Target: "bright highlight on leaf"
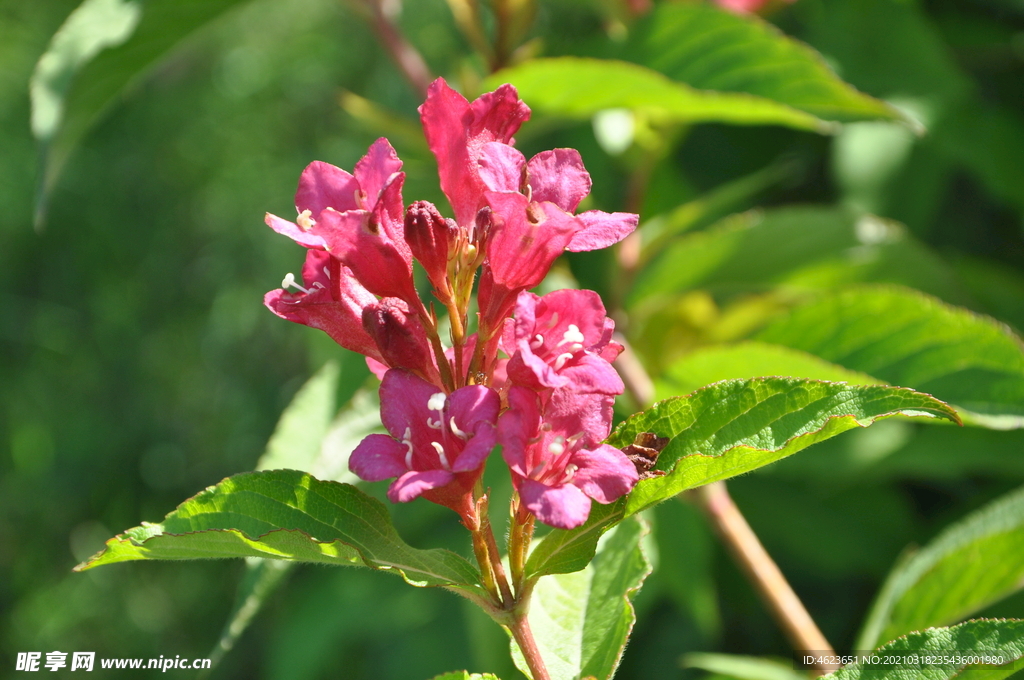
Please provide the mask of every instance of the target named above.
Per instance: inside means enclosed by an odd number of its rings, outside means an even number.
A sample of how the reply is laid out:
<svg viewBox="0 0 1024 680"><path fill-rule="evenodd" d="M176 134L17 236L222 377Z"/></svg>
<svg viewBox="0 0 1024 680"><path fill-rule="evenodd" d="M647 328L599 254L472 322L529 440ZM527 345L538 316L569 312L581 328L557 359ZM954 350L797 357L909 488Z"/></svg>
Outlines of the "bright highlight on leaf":
<svg viewBox="0 0 1024 680"><path fill-rule="evenodd" d="M474 589L480 575L466 559L442 549L421 550L410 547L397 535L384 505L350 485L320 481L305 473L288 470L264 472L243 473L227 479L183 503L160 524L144 524L109 540L104 550L75 569L80 570L130 560L262 557L346 566L363 565L376 569L395 571L413 586L443 586Z"/></svg>
<svg viewBox="0 0 1024 680"><path fill-rule="evenodd" d="M792 378L754 378L713 384L688 396L664 400L642 413L630 417L615 430L609 440L615 446L626 446L641 432L650 432L672 439L659 458L657 468L669 472L665 476L641 481L627 499L626 516L685 490L745 473L797 452L813 444L855 427L866 427L878 419L896 414L937 417L960 422L954 410L930 396L907 389L883 386L860 386Z"/></svg>

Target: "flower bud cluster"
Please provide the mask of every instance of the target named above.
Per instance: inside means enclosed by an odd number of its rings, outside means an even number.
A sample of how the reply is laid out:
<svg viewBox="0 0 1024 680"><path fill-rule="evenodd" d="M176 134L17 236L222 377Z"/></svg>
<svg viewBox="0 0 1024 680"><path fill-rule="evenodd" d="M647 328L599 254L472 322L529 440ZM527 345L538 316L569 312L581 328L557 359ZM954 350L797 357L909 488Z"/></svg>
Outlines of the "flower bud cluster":
<svg viewBox="0 0 1024 680"><path fill-rule="evenodd" d="M531 113L509 84L469 102L439 78L419 111L428 143L438 162L440 182L455 217L447 218L427 200L404 207L402 162L386 139L378 139L350 173L321 161L310 164L300 177L294 222L267 214L267 225L308 249L300 286L292 274L265 296L265 305L282 318L326 331L341 346L365 355L371 370L381 378L381 416L388 435L370 435L352 453L350 468L369 482L397 478L388 491L392 502L405 502L421 496L459 512L467 526L474 526L480 477L489 452L500 443L520 499L520 510L556 527L571 528L585 522L592 500L607 504L629 491L638 479L635 467L620 450L601 444L610 431L612 401L624 388L611 363L622 348L610 339L613 327L596 292L560 289L541 298L527 291L542 281L561 252L601 249L622 239L636 227L637 215L576 210L592 186L578 152L569 148L546 151L528 160L514 147L513 136ZM413 259L422 266L434 297L447 311L451 332L442 339L434 304L425 305L413 283ZM470 318L475 283L477 292L475 320Z"/></svg>

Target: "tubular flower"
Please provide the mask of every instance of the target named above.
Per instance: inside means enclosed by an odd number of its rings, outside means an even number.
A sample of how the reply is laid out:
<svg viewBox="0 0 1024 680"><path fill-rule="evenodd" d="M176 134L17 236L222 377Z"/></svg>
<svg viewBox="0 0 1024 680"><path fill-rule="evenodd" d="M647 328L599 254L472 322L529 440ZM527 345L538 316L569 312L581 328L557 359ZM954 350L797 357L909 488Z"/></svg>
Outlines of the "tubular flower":
<svg viewBox="0 0 1024 680"><path fill-rule="evenodd" d="M589 515L592 500L605 504L612 502L631 490L639 478L636 468L623 452L608 445L592 443L593 438L581 432L573 432L567 419L556 426L549 422L543 423L538 397L533 391L514 385L509 392L509 407L499 420L499 440L503 447L503 455L512 472L513 482L524 506L542 522L561 529L572 529L584 523Z"/></svg>
<svg viewBox="0 0 1024 680"><path fill-rule="evenodd" d="M400 170L402 164L386 139L381 138L372 145L367 154L355 165L354 175L324 162L313 162L302 173L295 199L298 216L293 223L268 213L265 221L272 229L289 237L305 247L326 250L349 268L362 285L372 293L384 297L398 297L415 306L420 304L412 279L412 255L404 236L404 212L401 193L404 175Z"/></svg>
<svg viewBox="0 0 1024 680"><path fill-rule="evenodd" d="M615 323L606 317L604 307L597 292L584 290L557 290L542 297L523 291L516 300L514 321L507 322L502 342L504 350L511 356L507 369L511 382L537 390L568 387L577 392L615 395L624 392L622 380L609 363L621 352L622 346L610 340Z"/></svg>
<svg viewBox="0 0 1024 680"><path fill-rule="evenodd" d="M390 435L376 434L367 436L352 453L348 466L356 475L367 481L379 481L397 477L388 490L388 497L393 502L408 502L421 495L431 501L451 508L465 518L471 517L473 512L472 491L483 470L487 456L496 444L496 425L500 404L499 394L485 386L474 385L460 388L447 395L436 386L404 370L391 368L384 376L380 390L382 422Z"/></svg>

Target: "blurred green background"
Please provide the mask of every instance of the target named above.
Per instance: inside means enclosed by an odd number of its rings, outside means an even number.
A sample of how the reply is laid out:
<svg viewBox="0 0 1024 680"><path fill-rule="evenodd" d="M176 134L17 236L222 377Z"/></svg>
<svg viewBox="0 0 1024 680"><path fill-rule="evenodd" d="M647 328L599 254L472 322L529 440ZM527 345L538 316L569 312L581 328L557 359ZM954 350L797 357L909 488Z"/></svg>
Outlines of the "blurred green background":
<svg viewBox="0 0 1024 680"><path fill-rule="evenodd" d="M131 563L72 575L71 568L124 528L159 519L185 498L231 474L253 468L281 411L302 383L328 359L340 361L342 401L366 381L366 367L318 332L279 320L263 308L260 297L301 266L302 250L262 225L264 212L290 216L297 175L314 158L350 168L377 136L388 135L407 164L406 200L441 200L432 160L417 132L419 95L401 78L358 10L338 0L254 0L242 2L189 36L123 95L81 141L52 191L45 225L32 226L40 160L29 126L28 77L76 1L0 0L0 665L12 670L17 651L94 651L105 657L208 656L230 611L243 562ZM647 143L639 132L625 152L597 140L593 123L537 115L518 137L526 153L564 145L579 148L595 182L593 208L641 210L642 220L683 219L685 238L714 238L716 219L748 209L808 203L828 206L806 218L781 215L785 237L758 250L758 272L740 264L672 283L670 303L632 308L619 320L655 377L694 349L748 338L771 315L810 294L857 282L901 282L1024 330L1024 6L1018 0L799 0L768 15L783 31L814 46L843 79L906 110L929 129L922 137L901 123L853 122L831 136L773 126L654 125ZM879 583L907 544L925 542L943 526L1024 482L1024 433L890 422L843 436L730 484L733 496L834 645L848 649ZM275 594L214 676L226 678L385 678L420 680L456 667L515 676L499 629L446 592L408 588L397 578L365 571L306 567ZM695 509L672 501L656 508L658 567L638 598L639 621L618 678L689 677L679 657L700 650L787 656L787 643ZM536 54L642 59L633 42L662 15L633 16L628 3L611 0L541 0L526 38ZM472 89L484 73L443 0L406 2L399 22L435 74ZM395 511L405 539L420 547L459 540L454 516L421 502ZM610 253L576 255L558 274L621 300L623 294ZM1024 598L1017 595L991 608L990 614L1024 616ZM879 227L890 251L869 253ZM903 223L863 222L865 211ZM366 112L366 100L389 116Z"/></svg>

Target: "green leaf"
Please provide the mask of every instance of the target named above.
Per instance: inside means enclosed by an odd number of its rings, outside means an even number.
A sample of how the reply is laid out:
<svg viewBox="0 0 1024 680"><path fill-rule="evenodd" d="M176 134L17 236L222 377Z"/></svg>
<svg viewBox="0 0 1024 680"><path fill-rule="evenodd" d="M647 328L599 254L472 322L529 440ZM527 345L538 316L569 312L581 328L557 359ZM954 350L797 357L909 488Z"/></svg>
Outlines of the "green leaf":
<svg viewBox="0 0 1024 680"><path fill-rule="evenodd" d="M36 213L37 226L45 219L46 202L63 167L78 143L126 89L140 79L188 35L245 0L86 0L64 23L37 64L31 83L33 133L42 149L42 166Z"/></svg>
<svg viewBox="0 0 1024 680"><path fill-rule="evenodd" d="M109 540L104 550L75 568L79 570L130 560L260 557L346 566L362 564L375 569L395 571L412 585L474 588L479 579L477 569L459 555L442 549L419 550L403 542L392 525L386 506L351 485L320 481L308 474L291 470L245 473L230 477L183 503L160 524L144 524Z"/></svg>
<svg viewBox="0 0 1024 680"><path fill-rule="evenodd" d="M303 385L282 414L268 443L266 450L257 463L255 470L292 469L313 472L312 467L321 451L321 447L335 412L335 396L339 375L338 365L334 362L329 362Z"/></svg>
<svg viewBox="0 0 1024 680"><path fill-rule="evenodd" d="M807 675L795 670L791 663L781 663L775 660L756 657L729 654L701 653L687 653L683 658L684 667L701 669L718 675L741 680L807 680Z"/></svg>
<svg viewBox="0 0 1024 680"><path fill-rule="evenodd" d="M958 304L970 301L952 270L932 251L909 235L903 225L847 209L822 206L796 206L763 211L753 211L727 218L706 230L685 235L671 243L638 276L627 300L632 307L657 303L686 289L700 287L727 294L783 286L788 289L817 290L861 282L895 283L921 289Z"/></svg>
<svg viewBox="0 0 1024 680"><path fill-rule="evenodd" d="M907 632L956 622L1024 587L1024 487L993 502L949 527L922 549L901 561L891 573L876 600L857 644L857 649L869 649L880 641L892 639Z"/></svg>
<svg viewBox="0 0 1024 680"><path fill-rule="evenodd" d="M1007 327L990 318L950 306L915 291L884 287L860 287L824 296L798 308L760 333L757 339L806 351L841 366L873 375L889 383L909 386L962 408L969 422L999 429L1024 427L1024 344Z"/></svg>
<svg viewBox="0 0 1024 680"><path fill-rule="evenodd" d="M832 126L814 116L773 101L749 94L700 91L639 65L620 61L572 57L557 57L530 60L520 65L494 73L483 83L483 90L489 90L507 82L517 86L520 96L533 109L548 115L577 119L588 119L600 111L622 108L641 111L663 120L695 123L712 121L741 125L779 125L820 132L832 132Z"/></svg>
<svg viewBox="0 0 1024 680"><path fill-rule="evenodd" d="M666 3L658 6L638 29L630 53L638 61L676 80L704 90L750 94L807 112L823 120L848 121L879 119L901 119L901 114L885 103L858 91L840 79L825 63L819 54L808 46L785 36L777 28L755 16L741 16L704 3Z"/></svg>
<svg viewBox="0 0 1024 680"><path fill-rule="evenodd" d="M672 395L687 394L701 387L718 381L763 376L783 376L848 383L852 385L875 385L884 383L870 376L832 364L810 354L779 345L749 341L730 345L723 345L700 348L673 364L656 383L656 399L663 399Z"/></svg>
<svg viewBox="0 0 1024 680"><path fill-rule="evenodd" d="M600 537L623 518L625 502L621 500L607 505L593 504L587 521L581 526L571 530L553 529L536 545L530 554L525 569L527 578L531 579L542 575L568 573L578 571L586 567L594 557Z"/></svg>
<svg viewBox="0 0 1024 680"><path fill-rule="evenodd" d="M1017 671L1017 661L1024 656L1024 621L1012 619L990 620L983 619L970 621L948 628L934 628L919 632L914 632L883 645L875 652L879 657L919 653L942 657L965 656L987 654L1001 657L1004 661L1003 668L985 666L973 671L965 677L992 680L1007 677ZM968 666L961 663L937 663L924 666L907 665L900 667L855 663L825 677L831 680L903 680L909 678L927 678L931 680L945 680L960 676Z"/></svg>
<svg viewBox="0 0 1024 680"><path fill-rule="evenodd" d="M479 674L466 671L453 671L435 677L430 680L500 680L494 675L489 673Z"/></svg>
<svg viewBox="0 0 1024 680"><path fill-rule="evenodd" d="M545 576L539 579L533 593L528 617L529 623L552 680L573 680L589 676L604 680L614 675L635 620L632 599L652 569L641 547L641 540L648 531L647 526L636 517L619 524L602 537L593 560L584 570L573 573ZM511 642L512 653L518 667L529 676L528 669L516 644Z"/></svg>
<svg viewBox="0 0 1024 680"><path fill-rule="evenodd" d="M632 443L640 432L650 432L672 439L661 453L656 467L668 474L639 482L628 497L625 512L628 516L685 490L745 473L795 453L813 444L855 427L865 427L879 419L897 414L946 418L958 422L955 411L933 397L903 388L883 386L856 386L795 378L756 378L715 383L688 396L664 400L622 422L609 438L609 444L620 448Z"/></svg>

